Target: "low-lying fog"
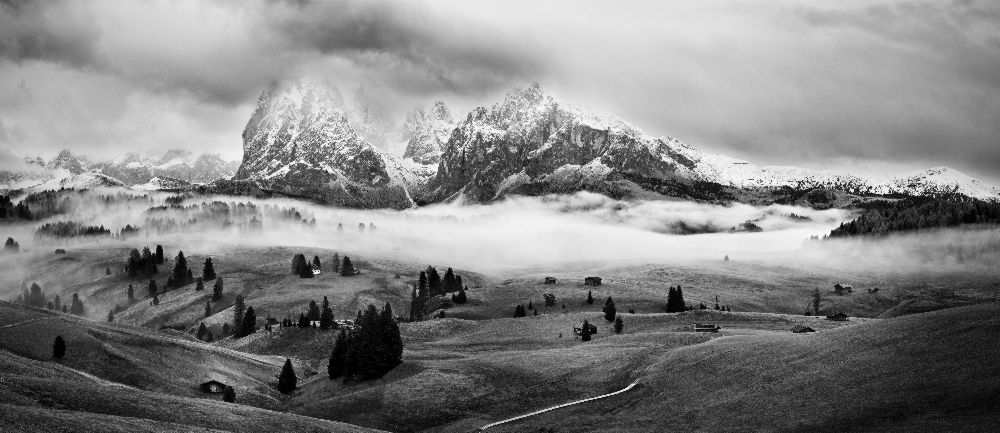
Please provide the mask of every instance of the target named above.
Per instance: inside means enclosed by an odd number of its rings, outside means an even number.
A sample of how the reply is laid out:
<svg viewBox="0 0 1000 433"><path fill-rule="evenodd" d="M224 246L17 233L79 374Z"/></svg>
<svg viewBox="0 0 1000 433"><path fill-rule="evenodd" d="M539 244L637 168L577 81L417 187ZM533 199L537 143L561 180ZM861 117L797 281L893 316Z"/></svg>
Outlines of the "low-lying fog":
<svg viewBox="0 0 1000 433"><path fill-rule="evenodd" d="M500 272L514 268L547 267L556 269L571 262L634 263L664 264L706 260L721 260L727 254L734 260L790 265L810 265L847 269L891 267L896 271L924 266L929 260L940 266L959 261L940 246L964 245L970 249L995 248L1000 242L997 230L949 230L894 236L875 241L846 240L810 241L809 236L822 236L853 215L843 210L818 210L793 206L715 205L681 201L619 201L588 192L562 196L520 197L489 205L436 205L402 211L344 209L325 207L288 199L256 199L232 197L188 197L183 206L218 200L229 203L254 202L261 208L268 205L297 209L304 219L316 218L315 226L268 217L265 211L262 231L240 231L238 221L228 229L188 228L178 233L161 235L143 230L132 239L100 241L133 247L174 244L189 253L202 254L242 246L300 246L308 256L310 247L328 248L357 258L378 257L489 272ZM105 205L96 199L70 213L49 220L74 220L117 230L127 224L145 226L147 203L124 203ZM46 220L24 224L0 226L0 235L16 237L23 249L46 250L57 247L52 243L39 244L32 239L34 230ZM170 194L154 193L154 204L161 204ZM746 231L748 221L763 231ZM180 212L164 213L186 221ZM916 251L942 251L915 256ZM363 232L357 230L360 222L367 226ZM343 233L337 231L338 223L343 223ZM375 224L374 233L367 225Z"/></svg>

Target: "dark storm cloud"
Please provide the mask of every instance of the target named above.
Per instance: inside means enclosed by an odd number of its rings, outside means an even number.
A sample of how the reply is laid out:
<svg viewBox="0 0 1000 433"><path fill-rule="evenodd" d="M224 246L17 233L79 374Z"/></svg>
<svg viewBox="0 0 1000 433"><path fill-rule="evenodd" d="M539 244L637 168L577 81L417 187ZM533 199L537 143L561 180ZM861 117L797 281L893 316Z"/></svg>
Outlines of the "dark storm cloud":
<svg viewBox="0 0 1000 433"><path fill-rule="evenodd" d="M16 62L35 60L65 64L75 67L86 67L98 62L96 51L96 42L100 34L99 30L88 17L86 12L68 2L60 1L37 2L25 0L2 0L0 4L0 59Z"/></svg>
<svg viewBox="0 0 1000 433"><path fill-rule="evenodd" d="M562 99L621 116L655 135L673 135L699 149L745 158L760 165L785 164L852 170L863 164L900 171L945 164L1000 183L1000 19L1000 3L990 0L946 1L848 0L755 2L740 0L673 2L577 0L471 2L462 0L392 1L383 0L283 1L254 0L202 2L193 0L0 2L0 113L9 138L30 137L31 150L51 154L73 142L84 153L97 148L114 156L138 146L215 148L232 156L239 155L241 130L260 91L278 81L308 77L335 83L346 93L363 84L397 122L409 108L443 98L457 112L496 101L505 90L537 81Z"/></svg>
<svg viewBox="0 0 1000 433"><path fill-rule="evenodd" d="M502 32L482 20L436 10L421 2L340 0L271 3L270 23L276 36L293 49L313 50L324 55L344 56L365 70L378 74L385 84L413 93L432 93L444 91L481 94L517 80L529 80L542 74L543 62L530 47L532 38Z"/></svg>

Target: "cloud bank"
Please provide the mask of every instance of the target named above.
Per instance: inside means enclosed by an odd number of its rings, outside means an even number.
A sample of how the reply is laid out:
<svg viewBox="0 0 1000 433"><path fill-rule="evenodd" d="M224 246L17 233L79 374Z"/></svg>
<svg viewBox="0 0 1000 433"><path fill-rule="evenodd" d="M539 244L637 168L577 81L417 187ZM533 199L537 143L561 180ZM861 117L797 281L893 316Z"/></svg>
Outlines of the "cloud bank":
<svg viewBox="0 0 1000 433"><path fill-rule="evenodd" d="M347 88L364 84L397 119L412 106L443 98L461 111L494 100L507 89L537 81L568 99L633 121L654 135L672 135L699 148L722 152L763 164L794 164L823 169L839 165L869 173L948 165L1000 183L1000 72L1000 5L986 0L923 1L913 0L790 2L723 0L692 3L624 1L472 2L453 0L413 1L162 1L126 2L102 0L90 2L58 1L3 1L0 7L0 121L9 133L0 135L0 145L53 155L62 147L86 153L117 153L133 147L211 148L232 157L240 155L240 133L261 90L275 81L316 75Z"/></svg>

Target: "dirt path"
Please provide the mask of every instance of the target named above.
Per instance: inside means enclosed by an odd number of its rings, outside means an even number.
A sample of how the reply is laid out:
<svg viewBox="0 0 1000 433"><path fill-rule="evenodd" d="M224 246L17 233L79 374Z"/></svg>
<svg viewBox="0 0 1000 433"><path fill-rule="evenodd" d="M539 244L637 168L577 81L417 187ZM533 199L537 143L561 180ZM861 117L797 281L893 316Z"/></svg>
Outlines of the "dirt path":
<svg viewBox="0 0 1000 433"><path fill-rule="evenodd" d="M566 403L514 417L488 424L478 428L477 431L484 431L490 428L509 423L548 412L567 407L614 396L628 391L635 387L638 383L638 379L626 387L620 390L610 393L589 398Z"/></svg>
<svg viewBox="0 0 1000 433"><path fill-rule="evenodd" d="M33 319L16 323L0 326L0 329L5 329L23 325L31 323L45 320L49 320L58 318L54 316L52 317L45 317Z"/></svg>

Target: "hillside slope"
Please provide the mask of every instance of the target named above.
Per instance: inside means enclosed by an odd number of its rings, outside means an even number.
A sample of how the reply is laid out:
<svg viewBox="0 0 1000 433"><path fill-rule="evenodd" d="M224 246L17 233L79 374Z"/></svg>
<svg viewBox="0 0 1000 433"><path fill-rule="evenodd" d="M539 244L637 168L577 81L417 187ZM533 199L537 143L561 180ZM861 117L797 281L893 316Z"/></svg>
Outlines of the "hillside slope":
<svg viewBox="0 0 1000 433"><path fill-rule="evenodd" d="M641 386L619 398L541 416L519 426L527 431L544 426L560 426L554 431L708 431L991 431L1000 419L1000 377L995 372L1000 359L1000 347L993 343L1000 332L1000 306L994 303L977 305L860 324L809 334L768 334L714 339L704 344L683 347L666 353L639 375Z"/></svg>

